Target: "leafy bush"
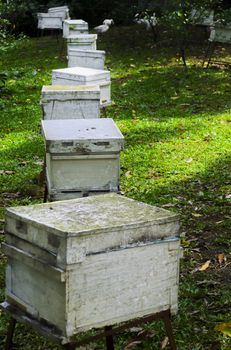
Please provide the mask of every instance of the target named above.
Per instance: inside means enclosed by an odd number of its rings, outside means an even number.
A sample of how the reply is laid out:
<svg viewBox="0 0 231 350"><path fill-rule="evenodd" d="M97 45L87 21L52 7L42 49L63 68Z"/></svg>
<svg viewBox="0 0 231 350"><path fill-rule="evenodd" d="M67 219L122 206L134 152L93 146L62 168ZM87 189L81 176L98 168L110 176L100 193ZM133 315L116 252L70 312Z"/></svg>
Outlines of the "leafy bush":
<svg viewBox="0 0 231 350"><path fill-rule="evenodd" d="M21 34L16 38L11 32L11 24L7 19L1 18L0 21L0 54L7 50L7 49L15 47L17 44L23 40L24 40L25 36ZM2 85L2 79L0 76L0 85Z"/></svg>

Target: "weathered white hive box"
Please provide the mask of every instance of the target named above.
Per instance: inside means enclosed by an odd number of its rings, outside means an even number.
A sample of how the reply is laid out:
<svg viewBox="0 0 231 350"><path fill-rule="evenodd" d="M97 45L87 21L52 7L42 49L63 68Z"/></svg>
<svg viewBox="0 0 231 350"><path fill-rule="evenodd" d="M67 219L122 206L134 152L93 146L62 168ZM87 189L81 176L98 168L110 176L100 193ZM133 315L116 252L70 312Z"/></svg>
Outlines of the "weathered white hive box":
<svg viewBox="0 0 231 350"><path fill-rule="evenodd" d="M210 27L210 36L208 40L211 42L217 42L231 44L231 24L225 26L220 24L215 24L215 25Z"/></svg>
<svg viewBox="0 0 231 350"><path fill-rule="evenodd" d="M68 38L70 36L74 36L80 34L87 34L88 32L88 23L82 20L74 20L68 19L63 22L63 36L64 38Z"/></svg>
<svg viewBox="0 0 231 350"><path fill-rule="evenodd" d="M42 128L46 146L46 176L48 191L48 198L51 200L59 200L80 197L105 192L119 192L120 163L120 152L123 147L124 140L123 136L112 119L102 118L96 119L46 120L42 121Z"/></svg>
<svg viewBox="0 0 231 350"><path fill-rule="evenodd" d="M110 325L170 309L174 314L177 310L180 245L178 234L179 226L177 215L165 210L129 199L116 194L103 195L72 200L28 206L7 208L5 216L6 227L6 242L3 249L8 257L6 284L6 300L40 320L44 320L61 331L63 343L68 342L74 334L94 328Z"/></svg>
<svg viewBox="0 0 231 350"><path fill-rule="evenodd" d="M68 67L84 67L102 70L104 69L105 59L105 51L97 50L81 50L70 48L68 52Z"/></svg>
<svg viewBox="0 0 231 350"><path fill-rule="evenodd" d="M100 89L100 105L105 106L110 105L111 101L111 89L110 72L106 70L101 70L89 68L81 67L74 67L70 68L56 69L52 70L52 85L99 85Z"/></svg>
<svg viewBox="0 0 231 350"><path fill-rule="evenodd" d="M71 35L67 38L67 42L68 54L69 56L69 49L72 48L83 50L96 50L96 46L97 34L81 34L77 35Z"/></svg>
<svg viewBox="0 0 231 350"><path fill-rule="evenodd" d="M63 25L63 17L55 14L42 13L38 13L37 15L38 21L38 29L62 29Z"/></svg>
<svg viewBox="0 0 231 350"><path fill-rule="evenodd" d="M53 7L48 9L48 13L51 15L61 16L64 19L69 18L69 10L68 6L61 6L57 7Z"/></svg>
<svg viewBox="0 0 231 350"><path fill-rule="evenodd" d="M42 109L43 115L43 119L74 119L95 118L99 118L100 114L100 91L99 86L85 86L77 85L79 86L67 85L62 86L56 85L49 86L43 86L42 91L41 102L40 102Z"/></svg>

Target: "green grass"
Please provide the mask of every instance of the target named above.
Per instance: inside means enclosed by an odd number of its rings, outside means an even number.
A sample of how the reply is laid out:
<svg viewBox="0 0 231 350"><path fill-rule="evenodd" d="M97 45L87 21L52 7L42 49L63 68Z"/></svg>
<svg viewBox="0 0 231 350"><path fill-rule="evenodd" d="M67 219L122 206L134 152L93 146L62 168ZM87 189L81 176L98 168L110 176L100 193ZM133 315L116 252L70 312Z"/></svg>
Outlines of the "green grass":
<svg viewBox="0 0 231 350"><path fill-rule="evenodd" d="M166 208L179 213L181 218L181 232L184 255L181 265L178 315L172 319L177 345L180 350L229 350L231 346L231 339L213 330L217 322L231 322L231 304L230 285L231 281L230 216L230 137L231 79L230 70L224 66L213 65L207 70L201 68L201 62L206 45L203 41L188 48L188 70L184 70L179 59L174 41L168 42L165 37L161 42L154 43L151 36L134 26L129 28L113 28L104 36L99 39L98 48L107 51L107 66L111 69L113 105L106 109L106 116L114 119L125 136L126 146L121 155L121 191L129 197ZM8 73L8 78L0 100L1 116L1 143L0 147L1 171L1 212L3 225L3 207L41 202L43 198L43 190L40 178L44 153L44 146L40 128L41 111L39 103L42 86L51 83L51 69L66 67L65 53L61 51L61 42L49 36L20 43L17 48L3 54L1 70ZM29 350L60 349L21 325L17 329L15 340L18 349ZM161 322L156 322L146 326L147 336L137 349L159 349L165 334ZM116 338L116 349L122 349L135 335L129 331ZM4 301L4 279L5 257L0 255L0 298ZM3 344L7 323L6 315L1 314L0 325L0 345ZM226 61L230 60L230 48L217 48L216 57ZM211 260L210 268L203 272L194 270L208 260ZM219 264L216 256L220 253L225 253L226 260ZM104 343L98 342L93 348L102 349ZM1 230L1 240L5 235Z"/></svg>

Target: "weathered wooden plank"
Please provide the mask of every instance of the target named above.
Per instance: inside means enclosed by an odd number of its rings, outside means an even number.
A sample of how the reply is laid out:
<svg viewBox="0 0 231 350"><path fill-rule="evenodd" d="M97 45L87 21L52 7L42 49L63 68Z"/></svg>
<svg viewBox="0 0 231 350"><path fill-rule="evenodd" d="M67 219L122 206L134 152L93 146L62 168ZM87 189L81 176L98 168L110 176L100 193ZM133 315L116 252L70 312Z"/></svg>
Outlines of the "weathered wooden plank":
<svg viewBox="0 0 231 350"><path fill-rule="evenodd" d="M68 288L67 292L68 306L67 334L73 332L74 326L77 332L84 331L93 327L100 327L110 324L119 323L130 319L173 308L176 313L176 302L173 306L171 301L177 300L177 291L179 251L180 250L176 249L174 258L168 254L168 243L164 243L160 245L152 245L115 251L102 254L88 255L82 264L80 264L78 269L69 271L68 278ZM74 309L78 309L78 314L76 315Z"/></svg>
<svg viewBox="0 0 231 350"><path fill-rule="evenodd" d="M68 67L83 67L97 69L103 70L104 69L105 61L105 51L97 50L82 50L74 48L69 48L68 53Z"/></svg>
<svg viewBox="0 0 231 350"><path fill-rule="evenodd" d="M72 48L83 50L96 50L97 48L96 44L97 40L97 34L82 34L78 35L74 34L75 35L69 35L67 39L67 51L69 56L69 49Z"/></svg>
<svg viewBox="0 0 231 350"><path fill-rule="evenodd" d="M40 103L42 108L43 115L43 119L72 119L99 118L100 114L100 90L98 86L80 86L82 85L74 86L61 86L57 85L55 86L43 86L41 95L41 99Z"/></svg>

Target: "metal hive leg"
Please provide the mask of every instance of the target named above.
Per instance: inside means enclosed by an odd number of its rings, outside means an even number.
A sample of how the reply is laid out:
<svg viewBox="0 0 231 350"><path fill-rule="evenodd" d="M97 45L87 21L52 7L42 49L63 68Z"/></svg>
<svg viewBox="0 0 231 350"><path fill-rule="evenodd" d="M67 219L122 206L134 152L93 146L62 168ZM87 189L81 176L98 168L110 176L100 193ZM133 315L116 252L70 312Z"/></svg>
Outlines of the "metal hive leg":
<svg viewBox="0 0 231 350"><path fill-rule="evenodd" d="M164 320L166 332L168 337L171 350L177 350L174 337L172 327L170 316L170 314L167 315L163 317L163 322Z"/></svg>
<svg viewBox="0 0 231 350"><path fill-rule="evenodd" d="M209 41L206 51L202 65L203 68L205 64L205 63L207 60L209 53L211 45L211 42Z"/></svg>
<svg viewBox="0 0 231 350"><path fill-rule="evenodd" d="M65 345L64 344L64 349L69 350L76 350L76 345L72 343L70 343Z"/></svg>
<svg viewBox="0 0 231 350"><path fill-rule="evenodd" d="M108 336L106 333L106 349L109 350L114 350L113 335L110 333ZM112 326L106 326L105 328L105 332L110 331L112 331Z"/></svg>
<svg viewBox="0 0 231 350"><path fill-rule="evenodd" d="M13 346L13 337L16 324L16 320L13 318L11 318L9 322L7 333L5 345L5 350L11 350Z"/></svg>
<svg viewBox="0 0 231 350"><path fill-rule="evenodd" d="M214 54L216 44L213 42L211 42L209 56L206 68L208 68L210 64L212 58L213 52Z"/></svg>

